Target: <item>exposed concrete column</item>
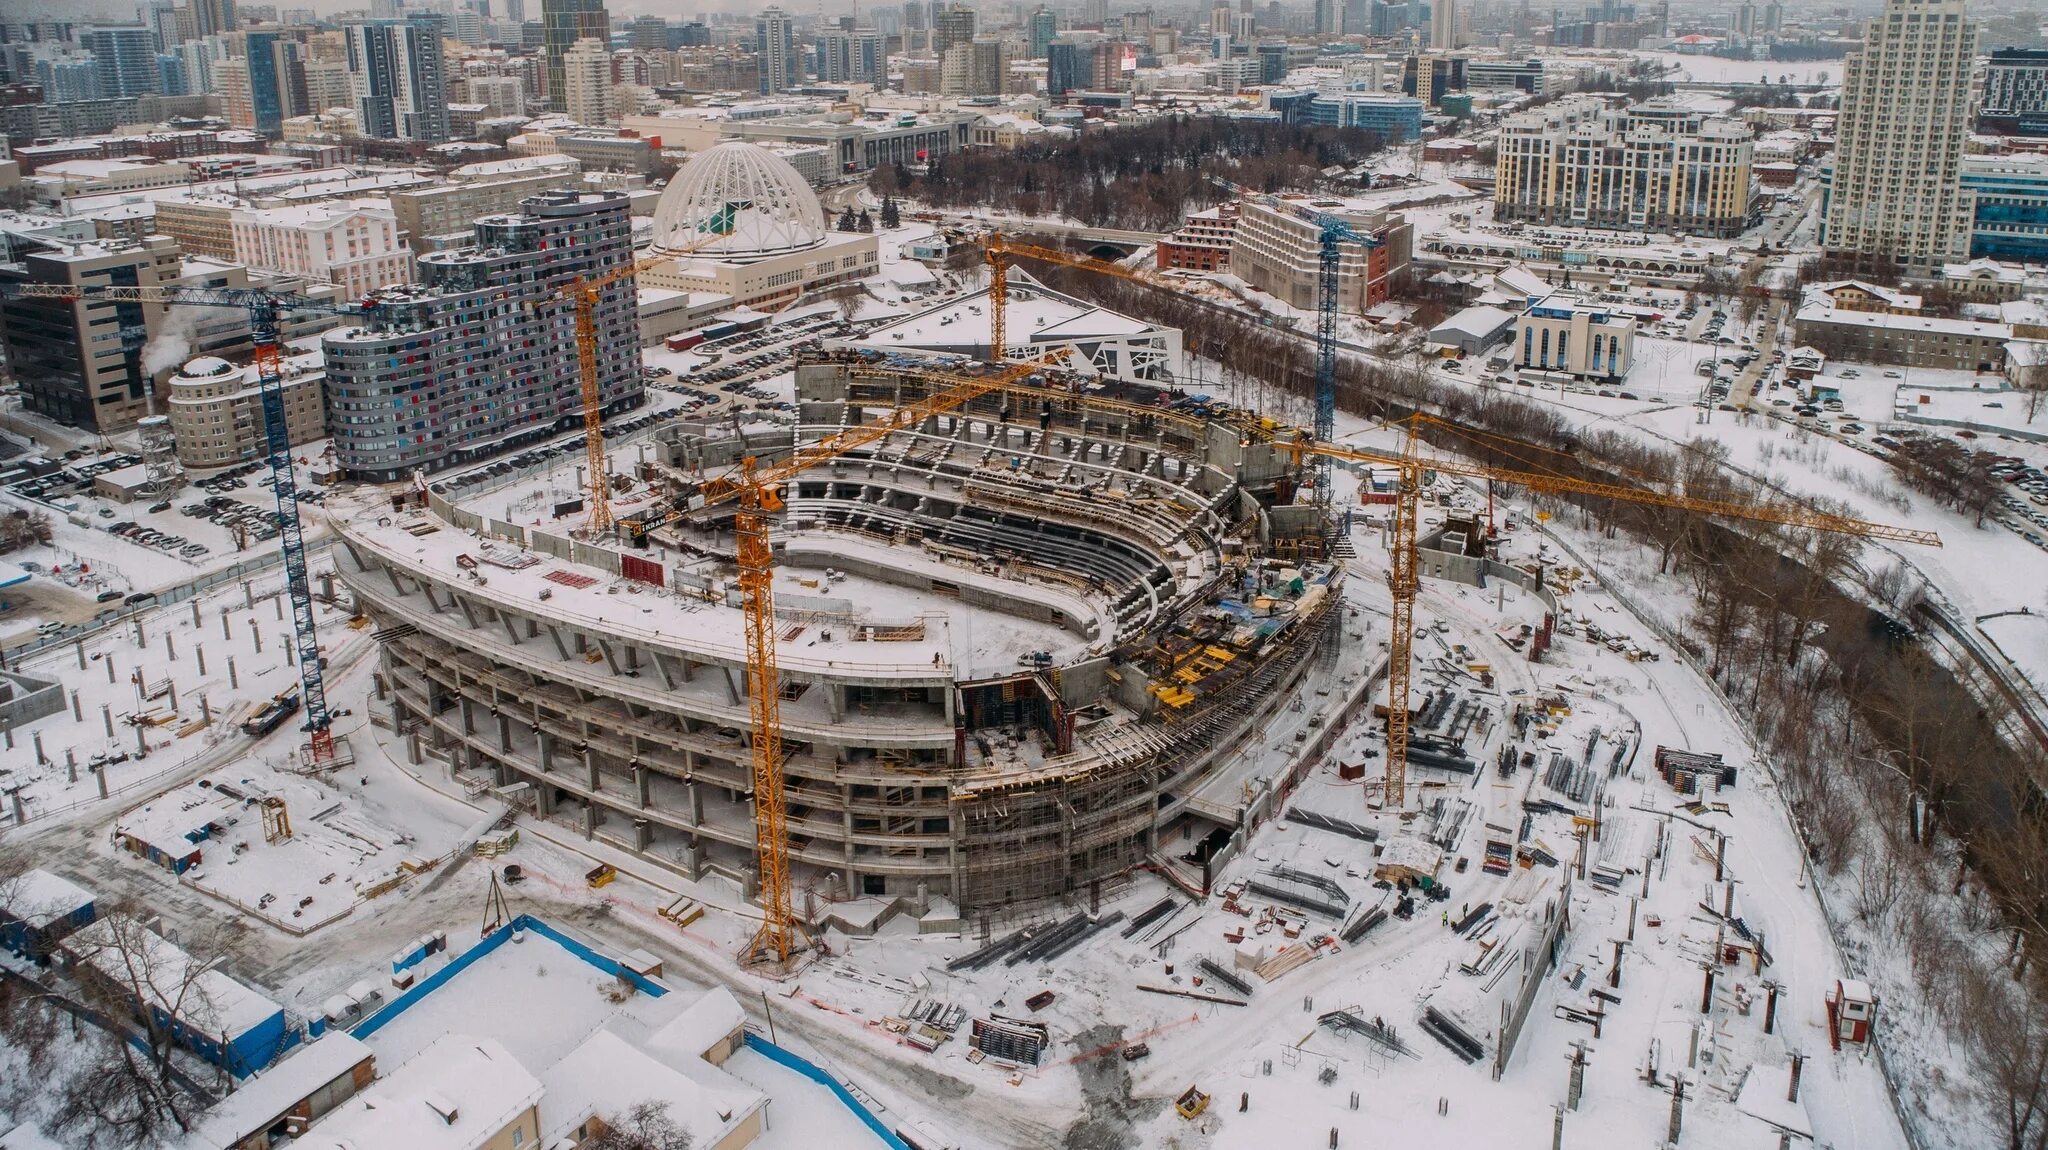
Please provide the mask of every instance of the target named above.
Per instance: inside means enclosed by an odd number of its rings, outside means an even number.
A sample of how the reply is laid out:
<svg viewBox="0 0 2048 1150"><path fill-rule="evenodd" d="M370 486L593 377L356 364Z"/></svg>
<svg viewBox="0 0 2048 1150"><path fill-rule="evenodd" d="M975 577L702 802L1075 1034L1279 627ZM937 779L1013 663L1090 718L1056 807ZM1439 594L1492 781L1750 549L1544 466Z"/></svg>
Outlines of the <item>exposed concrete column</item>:
<svg viewBox="0 0 2048 1150"><path fill-rule="evenodd" d="M636 797L639 808L644 809L650 805L650 771L646 766L636 763L633 768Z"/></svg>
<svg viewBox="0 0 2048 1150"><path fill-rule="evenodd" d="M583 804L583 832L586 840L594 838L594 831L597 821L597 803L586 800Z"/></svg>
<svg viewBox="0 0 2048 1150"><path fill-rule="evenodd" d="M553 736L544 730L536 727L536 761L539 769L544 775L550 770L552 750Z"/></svg>
<svg viewBox="0 0 2048 1150"><path fill-rule="evenodd" d="M464 735L473 735L477 733L477 729L474 712L475 708L474 702L467 694L459 696L458 700L461 729Z"/></svg>
<svg viewBox="0 0 2048 1150"><path fill-rule="evenodd" d="M646 819L635 819L634 824L634 834L635 850L646 851L651 847L652 839L652 823Z"/></svg>
<svg viewBox="0 0 2048 1150"><path fill-rule="evenodd" d="M500 749L506 752L510 752L512 748L511 720L509 716L500 710L496 715Z"/></svg>
<svg viewBox="0 0 2048 1150"><path fill-rule="evenodd" d="M685 784L687 795L687 806L692 826L701 826L704 822L701 786L693 780Z"/></svg>
<svg viewBox="0 0 2048 1150"><path fill-rule="evenodd" d="M846 709L845 688L843 683L833 682L822 684L827 690L826 697L830 722L837 724L844 721Z"/></svg>
<svg viewBox="0 0 2048 1150"><path fill-rule="evenodd" d="M586 776L586 787L593 792L600 790L599 771L597 763L597 754L595 749L585 745L582 755Z"/></svg>
<svg viewBox="0 0 2048 1150"><path fill-rule="evenodd" d="M855 846L853 840L854 829L853 824L854 816L852 810L842 805L843 848L842 852L846 867L851 869L855 854ZM842 800L846 792L842 788Z"/></svg>
<svg viewBox="0 0 2048 1150"><path fill-rule="evenodd" d="M554 788L544 780L538 787L538 811L541 816L547 817L553 814L555 804L554 799Z"/></svg>

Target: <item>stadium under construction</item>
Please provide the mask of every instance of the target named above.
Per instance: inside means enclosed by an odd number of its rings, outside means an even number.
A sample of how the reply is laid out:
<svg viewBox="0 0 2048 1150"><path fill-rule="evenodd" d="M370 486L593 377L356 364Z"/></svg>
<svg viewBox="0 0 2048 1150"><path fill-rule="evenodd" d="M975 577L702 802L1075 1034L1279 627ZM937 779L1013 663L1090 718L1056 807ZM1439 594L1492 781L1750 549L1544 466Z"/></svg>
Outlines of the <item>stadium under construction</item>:
<svg viewBox="0 0 2048 1150"><path fill-rule="evenodd" d="M582 505L531 469L332 508L338 569L382 644L374 718L397 732L415 764L696 881L721 875L752 896L760 879L747 628L736 501L718 499L726 478L913 407L963 378L983 378L986 390L793 473L770 524L781 758L793 915L814 927L849 899L939 920L1082 896L1143 867L1199 883L1284 788L1247 786L1245 749L1298 695L1316 657L1344 637L1342 567L1327 560L1325 511L1295 497L1308 472L1242 413L1103 392L1100 379L1045 367L1034 374L846 348L808 352L796 371L794 420L665 423L618 460L618 531L582 532Z"/></svg>

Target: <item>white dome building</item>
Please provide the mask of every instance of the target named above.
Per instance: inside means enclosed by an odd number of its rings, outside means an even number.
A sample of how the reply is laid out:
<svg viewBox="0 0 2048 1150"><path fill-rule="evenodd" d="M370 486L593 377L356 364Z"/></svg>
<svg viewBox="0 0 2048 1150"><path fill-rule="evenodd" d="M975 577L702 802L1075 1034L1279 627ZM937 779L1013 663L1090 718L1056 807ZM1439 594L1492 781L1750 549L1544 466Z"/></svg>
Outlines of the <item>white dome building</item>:
<svg viewBox="0 0 2048 1150"><path fill-rule="evenodd" d="M738 261L809 250L826 242L829 231L819 199L792 165L766 148L743 141L727 141L690 158L660 197L653 216L655 248L666 253L691 253Z"/></svg>
<svg viewBox="0 0 2048 1150"><path fill-rule="evenodd" d="M656 267L638 276L642 290L690 293L689 312L696 315L708 305L774 310L786 305L807 291L864 278L880 270L876 235L833 231L817 196L802 175L770 147L737 140L721 142L689 159L657 202L653 219L653 251L676 257L673 265Z"/></svg>

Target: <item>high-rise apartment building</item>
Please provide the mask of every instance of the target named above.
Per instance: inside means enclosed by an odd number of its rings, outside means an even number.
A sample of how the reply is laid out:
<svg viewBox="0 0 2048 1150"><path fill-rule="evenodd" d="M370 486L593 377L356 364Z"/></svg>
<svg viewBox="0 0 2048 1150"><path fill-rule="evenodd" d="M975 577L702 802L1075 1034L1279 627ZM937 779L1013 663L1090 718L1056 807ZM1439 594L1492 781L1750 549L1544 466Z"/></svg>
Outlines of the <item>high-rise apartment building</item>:
<svg viewBox="0 0 2048 1150"><path fill-rule="evenodd" d="M148 27L135 26L104 26L89 28L79 34L80 46L91 53L97 66L98 91L101 98L124 98L161 91L157 65L155 35Z"/></svg>
<svg viewBox="0 0 2048 1150"><path fill-rule="evenodd" d="M421 256L416 286L382 292L364 323L328 331L322 340L336 461L354 477L389 482L473 459L515 438L579 426L582 416L574 311L555 294L576 277L595 279L633 259L629 207L626 196L563 191L528 198L517 213L476 220L477 246ZM642 400L635 280L626 277L603 288L595 309L600 396L606 412L628 409Z"/></svg>
<svg viewBox="0 0 2048 1150"><path fill-rule="evenodd" d="M853 82L873 84L880 88L886 81L888 72L886 46L882 35L877 29L857 29L852 35L851 71L850 78Z"/></svg>
<svg viewBox="0 0 2048 1150"><path fill-rule="evenodd" d="M1029 33L1032 59L1044 59L1047 55L1049 44L1058 36L1058 19L1056 13L1042 6L1031 14L1029 25Z"/></svg>
<svg viewBox="0 0 2048 1150"><path fill-rule="evenodd" d="M1339 31L1341 9L1338 0L1314 0L1313 17L1313 30L1316 35L1334 35Z"/></svg>
<svg viewBox="0 0 2048 1150"><path fill-rule="evenodd" d="M758 89L761 94L772 95L788 90L801 82L801 66L798 62L793 20L784 9L770 6L756 18L756 44L759 73Z"/></svg>
<svg viewBox="0 0 2048 1150"><path fill-rule="evenodd" d="M1433 51L1444 52L1455 50L1458 46L1461 13L1457 0L1432 0L1430 46Z"/></svg>
<svg viewBox="0 0 2048 1150"><path fill-rule="evenodd" d="M192 26L191 39L228 33L237 29L239 23L235 0L188 0L186 10L190 12Z"/></svg>
<svg viewBox="0 0 2048 1150"><path fill-rule="evenodd" d="M403 20L372 20L352 22L344 27L347 63L356 98L359 129L365 137L443 142L451 138L442 44L442 17L436 13L416 11Z"/></svg>
<svg viewBox="0 0 2048 1150"><path fill-rule="evenodd" d="M851 33L836 29L825 29L818 32L814 45L812 74L820 83L843 83L851 80L853 43Z"/></svg>
<svg viewBox="0 0 2048 1150"><path fill-rule="evenodd" d="M1972 71L1978 36L1963 0L1887 0L1880 14L1866 26L1864 47L1847 57L1833 173L1821 244L1831 254L1920 271L1967 258L1973 213L1972 196L1961 187L1960 172L1970 121Z"/></svg>
<svg viewBox="0 0 2048 1150"><path fill-rule="evenodd" d="M283 120L312 112L305 81L305 65L308 55L304 29L271 27L249 29L244 35L244 55L216 64L214 71L230 123L265 133L280 132Z"/></svg>
<svg viewBox="0 0 2048 1150"><path fill-rule="evenodd" d="M518 76L486 76L472 76L467 81L469 102L486 106L486 117L503 117L524 115L526 111L524 83Z"/></svg>
<svg viewBox="0 0 2048 1150"><path fill-rule="evenodd" d="M2048 49L2002 48L1991 52L1985 69L1979 122L2006 122L1982 125L2026 135L2042 134L2048 127Z"/></svg>
<svg viewBox="0 0 2048 1150"><path fill-rule="evenodd" d="M1729 237L1739 235L1750 222L1754 133L1739 121L1715 118L1675 101L1653 100L1625 110L1610 110L1598 99L1575 98L1504 119L1497 144L1495 217L1500 220Z"/></svg>
<svg viewBox="0 0 2048 1150"><path fill-rule="evenodd" d="M563 56L581 39L594 39L605 46L610 44L609 18L602 0L541 0L546 72L546 96L548 110L566 112Z"/></svg>
<svg viewBox="0 0 2048 1150"><path fill-rule="evenodd" d="M573 45L563 58L564 92L564 110L569 117L584 125L601 126L618 117L618 96L612 77L611 52L602 42L586 38Z"/></svg>
<svg viewBox="0 0 2048 1150"><path fill-rule="evenodd" d="M947 50L956 44L969 43L976 37L977 17L973 8L949 4L943 7L934 6L931 16L931 46L933 54L943 59Z"/></svg>

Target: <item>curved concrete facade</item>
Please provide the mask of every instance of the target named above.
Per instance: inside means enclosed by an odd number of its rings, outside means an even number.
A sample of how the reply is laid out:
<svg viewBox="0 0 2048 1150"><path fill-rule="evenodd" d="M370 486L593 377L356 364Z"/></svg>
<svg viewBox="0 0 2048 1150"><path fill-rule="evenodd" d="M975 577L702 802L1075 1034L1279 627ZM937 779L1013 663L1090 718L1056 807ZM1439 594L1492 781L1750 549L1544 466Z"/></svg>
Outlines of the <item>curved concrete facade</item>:
<svg viewBox="0 0 2048 1150"><path fill-rule="evenodd" d="M1055 665L1022 655L1007 672L969 671L945 638L778 598L789 830L804 914L845 897L879 896L923 912L941 895L965 913L1075 893L1157 856L1162 832L1186 813L1190 790L1287 697L1337 616L1335 594L1303 597L1299 615L1273 622L1239 668L1194 707L1145 661L1146 645L1183 612L1240 587L1244 573L1227 561L1261 520L1256 491L1281 474L1277 449L1244 445L1239 429L1066 396L1041 419L1009 425L1001 396L801 477L775 539L788 578L825 565L1059 629L1073 645ZM730 569L717 566L730 541L715 521L686 536L657 530L652 551L592 545L485 518L435 498L428 509L393 513L387 505L337 517L337 567L382 641L378 713L416 756L487 792L693 878L724 874L751 892L755 874L748 688ZM806 437L923 386L914 378L811 365L799 377ZM714 474L720 456L764 449L682 424L664 438L671 475Z"/></svg>

